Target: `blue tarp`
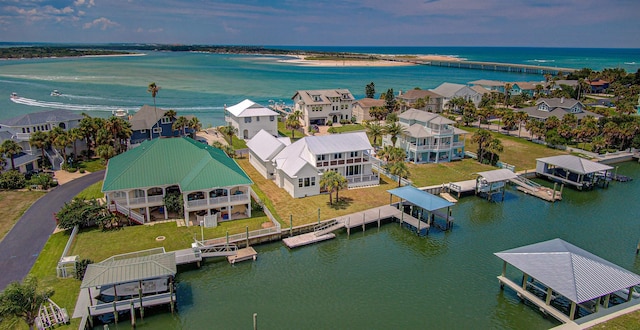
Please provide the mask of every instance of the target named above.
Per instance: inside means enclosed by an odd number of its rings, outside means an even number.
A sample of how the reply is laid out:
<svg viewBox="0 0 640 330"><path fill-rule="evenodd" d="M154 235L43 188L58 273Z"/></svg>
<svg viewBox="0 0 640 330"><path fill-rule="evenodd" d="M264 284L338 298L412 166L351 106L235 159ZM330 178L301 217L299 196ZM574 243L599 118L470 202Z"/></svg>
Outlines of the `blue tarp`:
<svg viewBox="0 0 640 330"><path fill-rule="evenodd" d="M409 202L430 212L440 209L448 207L455 205L454 204L442 198L416 188L412 186L404 186L399 188L388 190L389 193L400 198Z"/></svg>

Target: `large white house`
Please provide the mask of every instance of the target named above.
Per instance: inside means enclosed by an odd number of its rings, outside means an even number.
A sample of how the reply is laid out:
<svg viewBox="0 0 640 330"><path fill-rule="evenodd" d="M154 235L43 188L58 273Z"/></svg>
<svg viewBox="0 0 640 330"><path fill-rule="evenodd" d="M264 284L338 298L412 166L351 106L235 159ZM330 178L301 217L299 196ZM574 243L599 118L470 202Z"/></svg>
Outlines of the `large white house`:
<svg viewBox="0 0 640 330"><path fill-rule="evenodd" d="M237 133L239 137L246 140L254 137L259 131L264 130L274 136L278 136L277 127L278 113L268 108L247 99L235 105L229 107L225 107L225 120L227 124L237 129Z"/></svg>
<svg viewBox="0 0 640 330"><path fill-rule="evenodd" d="M314 125L324 125L330 122L335 123L344 120L351 120L352 116L352 109L355 98L348 89L332 89L328 90L300 90L296 92L292 98L294 105L294 111L301 111L303 115L303 121L305 126Z"/></svg>
<svg viewBox="0 0 640 330"><path fill-rule="evenodd" d="M451 99L458 97L463 99L466 101L472 101L477 108L482 98L482 94L470 87L465 85L445 82L430 91L443 96L442 107L445 108Z"/></svg>
<svg viewBox="0 0 640 330"><path fill-rule="evenodd" d="M296 198L316 195L320 193L320 179L325 171L335 171L341 174L347 179L349 188L375 185L379 185L379 176L372 171L373 159L371 152L373 148L364 132L318 136L307 136L291 144L287 143L281 139L271 138L261 133L247 143L250 150L250 162L265 178L274 179L277 186L286 190L292 197Z"/></svg>
<svg viewBox="0 0 640 330"><path fill-rule="evenodd" d="M439 115L415 109L410 109L399 115L399 122L405 130L404 133L397 137L396 146L405 150L408 160L414 163L437 163L460 159L464 158L464 136L467 132L452 126L455 122ZM390 135L383 136L383 145L393 145Z"/></svg>

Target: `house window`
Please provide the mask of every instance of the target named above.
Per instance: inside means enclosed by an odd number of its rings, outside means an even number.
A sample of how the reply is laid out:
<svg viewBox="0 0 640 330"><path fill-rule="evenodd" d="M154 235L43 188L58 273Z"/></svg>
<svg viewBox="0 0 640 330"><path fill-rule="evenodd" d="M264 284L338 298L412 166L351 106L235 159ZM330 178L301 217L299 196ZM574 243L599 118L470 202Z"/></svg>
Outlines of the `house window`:
<svg viewBox="0 0 640 330"><path fill-rule="evenodd" d="M245 123L251 123L251 117L245 117L244 120Z"/></svg>
<svg viewBox="0 0 640 330"><path fill-rule="evenodd" d="M158 134L162 132L162 128L160 127L157 127L153 128L153 133L157 133Z"/></svg>
<svg viewBox="0 0 640 330"><path fill-rule="evenodd" d="M336 153L333 158L336 159L342 159L342 153Z"/></svg>
<svg viewBox="0 0 640 330"><path fill-rule="evenodd" d="M161 124L166 124L171 123L171 118L167 117L162 117L161 120Z"/></svg>
<svg viewBox="0 0 640 330"><path fill-rule="evenodd" d="M269 120L270 118L270 121L274 121L275 120L275 116L270 116Z"/></svg>
<svg viewBox="0 0 640 330"><path fill-rule="evenodd" d="M300 188L305 187L316 186L315 177L308 177L306 178L299 178L298 180L298 184Z"/></svg>
<svg viewBox="0 0 640 330"><path fill-rule="evenodd" d="M358 157L358 153L359 155L358 151L352 151L351 153L350 151L350 156L351 158L356 157Z"/></svg>
<svg viewBox="0 0 640 330"><path fill-rule="evenodd" d="M324 161L325 159L325 155L318 155L317 157L317 161Z"/></svg>
<svg viewBox="0 0 640 330"><path fill-rule="evenodd" d="M298 182L299 187L303 187L303 180L304 179L300 178L299 177Z"/></svg>
<svg viewBox="0 0 640 330"><path fill-rule="evenodd" d="M146 129L144 129L139 132L143 133L146 133Z"/></svg>
<svg viewBox="0 0 640 330"><path fill-rule="evenodd" d="M258 122L260 121L260 117L258 115L256 118L257 123Z"/></svg>

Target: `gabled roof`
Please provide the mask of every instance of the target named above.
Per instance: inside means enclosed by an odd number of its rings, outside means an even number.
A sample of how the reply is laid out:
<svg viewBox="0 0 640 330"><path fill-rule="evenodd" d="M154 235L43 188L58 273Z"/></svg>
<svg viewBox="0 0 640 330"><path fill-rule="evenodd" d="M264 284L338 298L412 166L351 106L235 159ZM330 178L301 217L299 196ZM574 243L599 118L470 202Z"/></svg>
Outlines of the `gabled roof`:
<svg viewBox="0 0 640 330"><path fill-rule="evenodd" d="M576 105L576 104L580 104L584 109L584 105L579 101L572 98L542 98L536 101L536 105L543 103L547 104L549 108L555 108L570 109Z"/></svg>
<svg viewBox="0 0 640 330"><path fill-rule="evenodd" d="M146 141L135 148L117 156L109 160L102 189L103 192L160 186L179 185L182 192L186 192L239 185L251 185L253 182L234 160L230 158L221 150L196 141L187 137L182 138L163 138Z"/></svg>
<svg viewBox="0 0 640 330"><path fill-rule="evenodd" d="M147 105L143 105L132 117L130 120L132 130L139 130L150 129L157 123L160 118L162 118L167 110L161 109L162 108Z"/></svg>
<svg viewBox="0 0 640 330"><path fill-rule="evenodd" d="M531 117L543 119L543 120L553 116L557 117L558 119L562 119L566 114L570 113L567 109L559 108L554 108L549 111L543 111L539 110L537 106L533 106L520 109L516 109L515 111L520 112L525 112ZM591 116L595 118L600 118L603 116L598 114L591 112L587 110L583 110L582 112L573 113L579 120L587 116Z"/></svg>
<svg viewBox="0 0 640 330"><path fill-rule="evenodd" d="M12 127L20 126L43 125L41 124L64 122L76 120L81 120L84 116L69 110L61 110L54 110L31 113L7 119L1 120L0 125Z"/></svg>
<svg viewBox="0 0 640 330"><path fill-rule="evenodd" d="M521 90L534 90L536 85L536 84L529 82L513 82L512 85L513 86L517 85Z"/></svg>
<svg viewBox="0 0 640 330"><path fill-rule="evenodd" d="M442 98L442 96L432 91L428 90L423 90L413 89L405 92L398 96L397 98L410 100L414 100L416 99L430 97L428 98L432 99Z"/></svg>
<svg viewBox="0 0 640 330"><path fill-rule="evenodd" d="M279 115L275 111L256 103L246 98L245 100L235 105L224 108L235 117L246 117L269 116L274 116Z"/></svg>
<svg viewBox="0 0 640 330"><path fill-rule="evenodd" d="M483 79L479 79L481 80L477 80L469 82L469 84L475 85L490 86L497 87L504 86L506 82L500 81L489 80Z"/></svg>
<svg viewBox="0 0 640 330"><path fill-rule="evenodd" d="M605 164L591 161L583 158L571 155L557 155L559 156L554 156L542 158L538 158L537 161L557 166L578 174L587 174L610 170L614 168L610 166Z"/></svg>
<svg viewBox="0 0 640 330"><path fill-rule="evenodd" d="M175 253L171 252L121 259L109 258L102 262L88 265L80 288L87 288L146 280L171 276L175 276L177 272L176 266Z"/></svg>
<svg viewBox="0 0 640 330"><path fill-rule="evenodd" d="M337 97L342 99L342 96L346 94L348 96L343 100L354 100L354 97L348 89L331 89L327 90L300 90L296 92L292 98L293 100L299 94L305 104L329 104L332 102L327 98L332 97ZM314 94L321 98L317 101L313 99Z"/></svg>
<svg viewBox="0 0 640 330"><path fill-rule="evenodd" d="M495 253L495 255L512 265L574 302L580 303L590 300L636 285L640 284L640 276L575 246L559 238L547 241Z"/></svg>
<svg viewBox="0 0 640 330"><path fill-rule="evenodd" d="M482 86L478 85L475 85L470 87L472 90L480 94L490 94L491 92L491 91Z"/></svg>
<svg viewBox="0 0 640 330"><path fill-rule="evenodd" d="M385 106L385 100L381 99L368 98L364 98L357 101L355 102L358 104L362 107Z"/></svg>
<svg viewBox="0 0 640 330"><path fill-rule="evenodd" d="M283 138L277 138L272 135L264 130L260 130L254 137L247 142L247 147L258 157L264 162L272 160L274 156L287 146L291 144L289 137Z"/></svg>
<svg viewBox="0 0 640 330"><path fill-rule="evenodd" d="M417 109L411 108L397 116L402 119L409 120L414 120L426 123L432 123L440 125L447 124L451 125L456 123L455 122L447 118L440 115Z"/></svg>
<svg viewBox="0 0 640 330"><path fill-rule="evenodd" d="M445 82L440 85L431 91L441 95L446 98L451 98L457 96L460 92L464 90L464 95L471 94L477 94L479 93L465 85Z"/></svg>
<svg viewBox="0 0 640 330"><path fill-rule="evenodd" d="M412 186L403 186L403 187L387 190L387 192L422 208L428 211L433 211L444 208L449 207L454 205L454 204L442 198L416 188Z"/></svg>
<svg viewBox="0 0 640 330"><path fill-rule="evenodd" d="M339 153L354 151L370 150L373 149L369 141L365 132L352 132L354 133L335 134L320 136L307 136L286 147L274 157L277 168L283 171L291 177L295 176L306 164L310 164L315 167L316 155Z"/></svg>
<svg viewBox="0 0 640 330"><path fill-rule="evenodd" d="M477 174L482 177L489 183L504 181L516 178L517 176L515 173L510 170L506 169L499 169L497 170L493 170L489 171L479 172Z"/></svg>

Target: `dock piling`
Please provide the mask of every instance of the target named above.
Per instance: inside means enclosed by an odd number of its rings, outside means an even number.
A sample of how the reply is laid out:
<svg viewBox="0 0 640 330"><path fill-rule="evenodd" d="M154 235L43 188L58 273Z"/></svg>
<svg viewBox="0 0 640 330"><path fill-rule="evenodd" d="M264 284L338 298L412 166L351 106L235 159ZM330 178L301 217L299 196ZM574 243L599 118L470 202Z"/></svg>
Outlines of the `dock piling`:
<svg viewBox="0 0 640 330"><path fill-rule="evenodd" d="M257 330L257 313L253 313L253 329L256 330Z"/></svg>
<svg viewBox="0 0 640 330"><path fill-rule="evenodd" d="M135 309L133 301L131 301L130 305L131 323L132 328L135 328L136 326L136 322Z"/></svg>

